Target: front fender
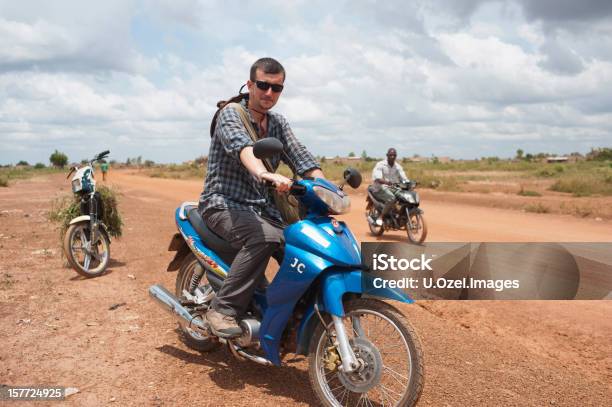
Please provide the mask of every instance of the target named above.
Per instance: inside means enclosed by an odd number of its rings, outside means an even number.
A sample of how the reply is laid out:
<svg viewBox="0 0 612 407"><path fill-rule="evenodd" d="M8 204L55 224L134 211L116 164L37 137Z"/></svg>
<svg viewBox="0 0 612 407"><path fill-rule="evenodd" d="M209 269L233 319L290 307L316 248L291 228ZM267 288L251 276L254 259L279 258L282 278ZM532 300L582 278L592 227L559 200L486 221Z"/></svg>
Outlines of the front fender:
<svg viewBox="0 0 612 407"><path fill-rule="evenodd" d="M398 289L386 288L374 288L373 279L369 274L363 275L362 270L354 270L350 271L342 270L327 270L321 277L321 291L322 303L318 303L320 312L326 312L333 315L344 317L343 297L347 293L352 293L395 300L406 303L413 303L414 301L402 291ZM314 303L311 303L300 324L298 335L297 348L296 353L301 354L307 354L310 341L316 327L320 322L318 317L314 309Z"/></svg>
<svg viewBox="0 0 612 407"><path fill-rule="evenodd" d="M90 219L90 215L81 215L83 216L79 216L71 220L69 224L71 225L77 223L84 221L89 221Z"/></svg>
<svg viewBox="0 0 612 407"><path fill-rule="evenodd" d="M354 293L385 298L407 303L413 303L414 301L399 289L383 288L374 288L369 275L364 276L361 270L343 271L331 271L324 274L321 278L323 303L326 311L331 314L342 317L344 316L344 311L342 303L342 299L345 293ZM364 288L363 282L366 283Z"/></svg>

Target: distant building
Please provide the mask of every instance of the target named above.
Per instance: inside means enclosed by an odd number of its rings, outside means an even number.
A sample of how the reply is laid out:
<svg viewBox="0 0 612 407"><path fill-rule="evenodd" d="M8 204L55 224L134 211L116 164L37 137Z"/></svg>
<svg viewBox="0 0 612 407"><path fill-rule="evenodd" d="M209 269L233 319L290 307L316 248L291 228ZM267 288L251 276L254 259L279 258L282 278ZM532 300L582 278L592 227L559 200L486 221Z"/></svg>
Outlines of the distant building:
<svg viewBox="0 0 612 407"><path fill-rule="evenodd" d="M569 157L565 156L550 156L552 157L547 157L546 160L547 163L566 163L569 161Z"/></svg>
<svg viewBox="0 0 612 407"><path fill-rule="evenodd" d="M402 162L424 163L429 161L431 160L427 157L415 156L412 157L407 157L403 158Z"/></svg>
<svg viewBox="0 0 612 407"><path fill-rule="evenodd" d="M336 164L346 164L358 162L362 160L362 158L357 156L353 157L344 157L336 156L334 157L324 157L325 161L328 162L332 162Z"/></svg>

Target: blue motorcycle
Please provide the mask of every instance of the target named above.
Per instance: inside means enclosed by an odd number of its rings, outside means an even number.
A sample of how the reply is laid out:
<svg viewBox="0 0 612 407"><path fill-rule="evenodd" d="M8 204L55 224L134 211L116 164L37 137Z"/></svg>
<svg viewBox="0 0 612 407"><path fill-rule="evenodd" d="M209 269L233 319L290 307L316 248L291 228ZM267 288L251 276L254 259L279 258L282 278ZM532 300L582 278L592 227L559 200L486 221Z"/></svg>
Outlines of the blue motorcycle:
<svg viewBox="0 0 612 407"><path fill-rule="evenodd" d="M285 227L284 256L279 269L271 283L256 292L248 311L239 322L243 332L240 337L231 339L218 338L211 331L204 317L211 302L226 276L237 251L208 228L197 210L197 203L184 202L176 211L177 234L172 239L169 250L177 252L167 271L178 271L174 295L160 285L151 286L148 291L153 299L178 320L182 339L190 348L202 352L209 351L224 343L234 357L267 365L281 366L281 357L289 351L309 358L309 379L316 395L325 406L352 405L414 406L421 395L424 382L424 371L421 345L413 329L402 313L379 297L409 303L413 302L400 290L373 288L367 283L368 273L361 260L360 246L346 224L331 217L350 211L350 200L341 188L323 179L302 179L294 182L289 192L299 203L303 220ZM282 145L277 139L269 138L254 143L255 157L263 158L282 153ZM361 184L361 175L354 168L344 171L345 183L356 189Z"/></svg>

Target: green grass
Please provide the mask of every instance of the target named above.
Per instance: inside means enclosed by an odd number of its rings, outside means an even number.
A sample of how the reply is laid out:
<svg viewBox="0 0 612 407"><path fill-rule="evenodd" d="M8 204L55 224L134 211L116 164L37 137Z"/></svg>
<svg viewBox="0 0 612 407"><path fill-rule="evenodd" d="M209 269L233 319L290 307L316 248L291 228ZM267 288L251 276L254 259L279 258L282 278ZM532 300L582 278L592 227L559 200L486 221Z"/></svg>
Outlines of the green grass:
<svg viewBox="0 0 612 407"><path fill-rule="evenodd" d="M61 169L52 167L48 167L38 168L31 166L25 167L4 167L0 168L0 187L7 187L10 185L10 181L20 179L26 179L30 178L34 176L41 175L54 174L60 172L67 172L68 168Z"/></svg>
<svg viewBox="0 0 612 407"><path fill-rule="evenodd" d="M158 166L150 170L145 170L149 176L155 178L178 179L203 179L206 171L204 167L199 167L190 165L176 164L172 164L170 165Z"/></svg>
<svg viewBox="0 0 612 407"><path fill-rule="evenodd" d="M538 197L542 196L539 192L530 190L524 190L522 187L521 190L516 194L522 196L534 197Z"/></svg>
<svg viewBox="0 0 612 407"><path fill-rule="evenodd" d="M612 171L610 168L600 167L588 172L578 170L574 171L570 170L556 181L549 189L559 192L571 193L575 196L588 196L595 195L612 196Z"/></svg>
<svg viewBox="0 0 612 407"><path fill-rule="evenodd" d="M478 180L482 181L514 177L537 179L541 178L554 180L551 190L570 193L576 196L585 196L597 194L607 196L612 195L612 165L606 161L583 161L575 163L555 164L536 162L500 160L490 159L474 161L459 161L447 163L432 162L420 163L401 163L407 176L419 182L421 187L447 191L463 191L462 187L469 181ZM151 177L177 179L204 179L206 171L204 167L189 165L165 165L143 171ZM321 162L323 172L329 180L341 182L344 170L350 165L361 172L365 183L371 183L371 172L377 161L358 161L347 164L335 163L332 159ZM519 195L536 197L541 195L538 191L520 190ZM288 177L292 175L288 167L282 165L278 172ZM475 171L490 172L502 172L499 177L486 174L480 175L472 173ZM471 173L463 175L460 173L469 171ZM507 177L503 173L508 172Z"/></svg>

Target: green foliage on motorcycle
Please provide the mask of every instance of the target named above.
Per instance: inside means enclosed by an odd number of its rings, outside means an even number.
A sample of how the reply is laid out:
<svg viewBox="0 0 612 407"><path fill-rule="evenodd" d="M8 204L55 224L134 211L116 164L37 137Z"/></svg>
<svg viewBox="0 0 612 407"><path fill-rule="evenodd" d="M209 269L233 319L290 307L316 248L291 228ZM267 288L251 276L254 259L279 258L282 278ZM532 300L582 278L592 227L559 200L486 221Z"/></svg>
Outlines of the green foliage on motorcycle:
<svg viewBox="0 0 612 407"><path fill-rule="evenodd" d="M120 237L122 234L123 221L118 209L118 192L113 188L102 185L98 185L96 189L99 194L102 201L103 211L100 217L102 221L106 226L109 233L112 237ZM65 195L58 198L53 202L51 211L49 213L49 219L60 224L60 238L63 238L71 220L81 215L80 208L80 197L71 194Z"/></svg>

